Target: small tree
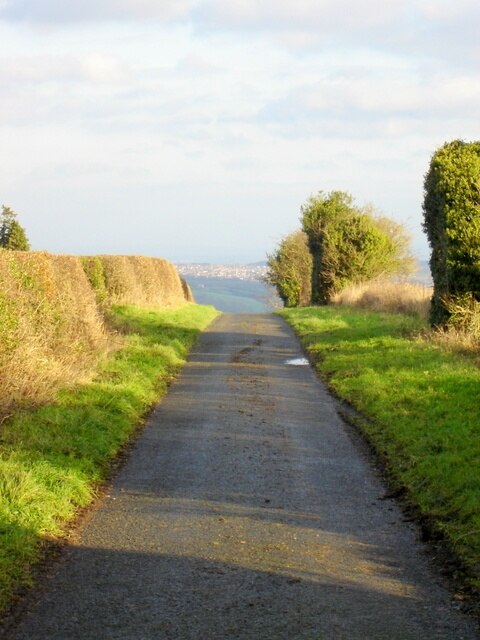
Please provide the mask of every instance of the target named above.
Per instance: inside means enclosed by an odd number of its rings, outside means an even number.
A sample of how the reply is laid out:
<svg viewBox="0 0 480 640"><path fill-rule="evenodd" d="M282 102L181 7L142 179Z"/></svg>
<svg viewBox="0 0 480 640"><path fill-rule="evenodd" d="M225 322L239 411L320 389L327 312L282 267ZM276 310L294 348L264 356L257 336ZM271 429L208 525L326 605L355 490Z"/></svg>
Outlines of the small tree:
<svg viewBox="0 0 480 640"><path fill-rule="evenodd" d="M371 214L375 224L379 229L385 232L392 242L395 248L394 254L392 257L393 264L391 266L394 273L401 275L405 275L413 273L418 267L416 259L411 255L411 236L403 224L382 215L372 209Z"/></svg>
<svg viewBox="0 0 480 640"><path fill-rule="evenodd" d="M424 183L424 227L432 250L430 264L434 286L431 311L431 321L433 325L442 325L451 317L451 301L470 295L474 301L480 301L480 142L466 143L459 139L441 146L433 155Z"/></svg>
<svg viewBox="0 0 480 640"><path fill-rule="evenodd" d="M288 235L282 240L274 253L268 256L268 269L266 277L266 281L276 287L279 296L287 307L305 306L311 303L312 259L308 246L306 234L299 230Z"/></svg>
<svg viewBox="0 0 480 640"><path fill-rule="evenodd" d="M311 196L301 208L301 217L302 227L308 238L308 244L312 258L312 303L325 304L329 301L328 285L323 278L326 252L328 254L328 243L327 238L330 231L339 220L346 219L354 212L352 196L345 192L333 191L328 194L320 192L315 196Z"/></svg>
<svg viewBox="0 0 480 640"><path fill-rule="evenodd" d="M0 247L8 250L25 251L30 250L30 245L24 229L17 221L17 214L9 207L2 205L2 211L0 214Z"/></svg>
<svg viewBox="0 0 480 640"><path fill-rule="evenodd" d="M410 270L413 262L408 251L409 238L402 225L383 217L375 216L371 206L360 208L355 205L352 196L346 192L334 191L328 194L321 192L316 196L310 198L302 209L302 226L308 237L308 242L313 259L312 292L313 302L323 304L328 303L333 295L350 284Z"/></svg>
<svg viewBox="0 0 480 640"><path fill-rule="evenodd" d="M322 285L327 301L335 294L351 284L370 280L393 272L395 261L395 246L392 240L384 231L377 227L374 220L367 215L359 213L338 221L332 228L326 231L321 274L322 280Z"/></svg>

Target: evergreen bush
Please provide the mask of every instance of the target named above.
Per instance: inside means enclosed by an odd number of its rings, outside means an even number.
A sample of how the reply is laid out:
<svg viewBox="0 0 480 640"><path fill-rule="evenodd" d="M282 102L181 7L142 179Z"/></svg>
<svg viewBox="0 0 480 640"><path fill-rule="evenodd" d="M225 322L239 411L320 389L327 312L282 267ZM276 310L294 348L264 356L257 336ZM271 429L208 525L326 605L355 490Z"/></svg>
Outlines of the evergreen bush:
<svg viewBox="0 0 480 640"><path fill-rule="evenodd" d="M459 139L441 146L433 155L424 183L424 226L432 252L430 264L434 286L430 319L433 325L444 325L451 316L451 300L460 299L466 295L471 295L475 301L480 301L480 142L465 143Z"/></svg>

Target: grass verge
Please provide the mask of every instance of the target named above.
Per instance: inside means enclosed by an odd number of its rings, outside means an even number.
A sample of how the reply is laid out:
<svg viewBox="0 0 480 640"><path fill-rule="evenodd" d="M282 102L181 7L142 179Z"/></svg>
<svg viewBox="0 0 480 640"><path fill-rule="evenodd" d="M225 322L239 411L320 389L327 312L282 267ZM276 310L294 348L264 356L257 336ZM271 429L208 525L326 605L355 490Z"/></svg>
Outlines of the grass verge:
<svg viewBox="0 0 480 640"><path fill-rule="evenodd" d="M124 337L122 348L102 364L92 382L59 392L54 403L16 413L2 424L0 436L0 609L8 605L15 590L30 583L32 566L39 557L42 540L61 535L78 510L91 502L99 485L106 477L115 457L125 445L148 410L165 392L169 383L178 372L197 336L218 313L213 308L188 304L176 310L147 310L130 306L113 307L110 321Z"/></svg>
<svg viewBox="0 0 480 640"><path fill-rule="evenodd" d="M326 307L285 310L281 313L296 331L315 362L318 371L338 395L349 402L368 419L359 421L359 425L385 462L387 471L396 487L405 491L407 499L421 515L430 532L438 535L467 569L469 585L480 590L480 370L473 359L443 349L439 345L418 336L424 326L421 319L398 314L378 313L344 307Z"/></svg>

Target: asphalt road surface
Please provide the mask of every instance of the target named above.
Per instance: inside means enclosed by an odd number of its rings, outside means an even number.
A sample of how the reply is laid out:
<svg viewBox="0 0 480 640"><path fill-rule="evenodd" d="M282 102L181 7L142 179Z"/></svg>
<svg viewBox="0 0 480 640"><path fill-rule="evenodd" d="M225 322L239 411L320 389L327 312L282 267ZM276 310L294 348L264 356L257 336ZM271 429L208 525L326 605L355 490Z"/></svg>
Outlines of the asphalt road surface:
<svg viewBox="0 0 480 640"><path fill-rule="evenodd" d="M337 415L335 404L309 367L288 365L285 361L302 356L297 340L281 318L270 315L226 315L219 318L201 338L183 372L154 414L105 500L91 513L76 543L66 551L15 629L10 629L8 637L16 640L135 639L216 640L234 638L253 640L344 640L477 639L476 627L458 611L436 575L412 525L404 521L400 509L388 498L371 462Z"/></svg>

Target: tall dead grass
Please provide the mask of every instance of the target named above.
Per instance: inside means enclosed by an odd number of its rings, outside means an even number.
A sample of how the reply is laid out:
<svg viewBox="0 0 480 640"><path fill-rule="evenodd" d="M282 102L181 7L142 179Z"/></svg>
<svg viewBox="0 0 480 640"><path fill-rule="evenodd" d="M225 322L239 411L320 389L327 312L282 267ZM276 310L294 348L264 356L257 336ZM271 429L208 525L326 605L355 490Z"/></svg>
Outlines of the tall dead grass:
<svg viewBox="0 0 480 640"><path fill-rule="evenodd" d="M333 304L354 306L376 311L392 312L418 316L427 320L429 315L432 292L432 287L407 282L383 281L379 280L353 285L336 294L332 300Z"/></svg>
<svg viewBox="0 0 480 640"><path fill-rule="evenodd" d="M0 255L0 413L6 414L12 406L28 401L41 401L48 398L59 383L66 384L78 379L87 372L107 344L108 338L95 297L78 258L37 252L16 252L1 250Z"/></svg>
<svg viewBox="0 0 480 640"><path fill-rule="evenodd" d="M195 301L194 297L193 292L190 286L187 282L183 277L180 277L181 282L183 291L184 297L187 302L191 302L194 303Z"/></svg>
<svg viewBox="0 0 480 640"><path fill-rule="evenodd" d="M336 295L333 299L333 304L360 307L368 310L401 313L417 316L428 322L430 313L430 304L433 291L432 287L405 282L385 281L374 281L361 284L352 285ZM459 352L473 357L480 362L480 303L476 301L470 296L453 299L446 303L451 315L449 323L445 327L427 330L422 334L423 338L453 352Z"/></svg>
<svg viewBox="0 0 480 640"><path fill-rule="evenodd" d="M480 302L476 301L473 296L468 294L445 301L450 314L450 318L448 324L445 328L437 330L434 335L435 341L445 347L455 351L459 351L469 355L473 355L480 364Z"/></svg>

